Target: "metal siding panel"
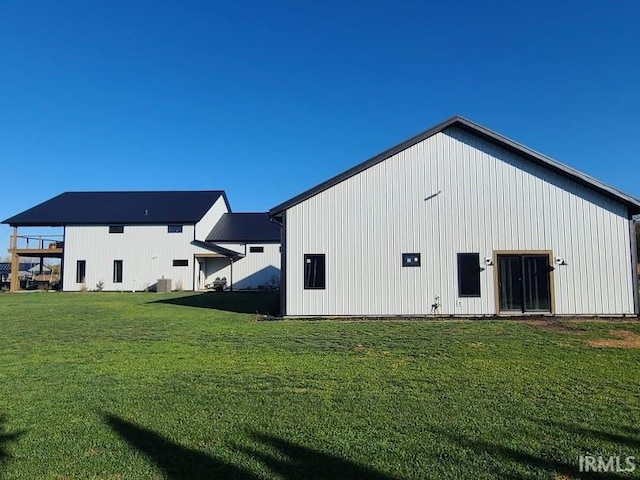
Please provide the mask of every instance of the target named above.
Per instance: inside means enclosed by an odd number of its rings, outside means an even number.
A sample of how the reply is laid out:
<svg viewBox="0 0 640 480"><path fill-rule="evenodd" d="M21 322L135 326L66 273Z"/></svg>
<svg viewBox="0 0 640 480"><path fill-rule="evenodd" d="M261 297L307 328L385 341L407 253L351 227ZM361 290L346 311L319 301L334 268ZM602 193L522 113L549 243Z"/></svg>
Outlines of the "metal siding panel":
<svg viewBox="0 0 640 480"><path fill-rule="evenodd" d="M195 229L195 240L205 241L208 235L218 221L219 221L223 214L228 212L227 204L223 196L220 196L207 212L197 223Z"/></svg>
<svg viewBox="0 0 640 480"><path fill-rule="evenodd" d="M573 277L573 289L575 292L575 312L579 314L583 314L592 310L592 296L586 295L590 290L589 286L592 280L585 274L591 270L589 265L592 249L589 233L584 221L584 210L582 199L572 195L568 191L563 191L562 194L566 199L568 209L565 213L564 217L565 225L565 234L569 234L571 241L571 249L578 261L575 266L569 266L570 272L581 272L581 275Z"/></svg>
<svg viewBox="0 0 640 480"><path fill-rule="evenodd" d="M200 258L200 262L204 262L204 285L208 285L215 281L216 278L226 278L229 287L232 283L230 262L228 257L206 257L204 258ZM234 275L235 273L235 264L234 266Z"/></svg>
<svg viewBox="0 0 640 480"><path fill-rule="evenodd" d="M623 265L616 262L606 262L606 266L611 273L609 277L604 279L603 286L602 295L609 300L609 308L613 309L618 305L623 305L628 292L624 287L624 283L620 285L620 280L623 276L626 270ZM621 232L620 223L615 217L610 216L606 222L608 229L603 233L605 250L597 253L608 259L612 259L621 254L623 250L621 249L625 242L626 236Z"/></svg>
<svg viewBox="0 0 640 480"><path fill-rule="evenodd" d="M140 291L154 284L163 276L173 279L173 288L180 287L185 290L193 290L193 255L194 247L190 245L193 235L193 226L185 225L182 233L167 233L167 225L161 226L125 226L123 234L108 234L108 226L70 226L66 228L65 249L65 270L72 273L65 276L65 290L79 291L83 286L75 283L75 266L77 260L87 260L86 289L94 290L98 282L103 281L105 291ZM123 260L123 283L113 283L113 260ZM174 259L189 259L189 267L173 267L172 263Z"/></svg>
<svg viewBox="0 0 640 480"><path fill-rule="evenodd" d="M246 289L275 288L279 282L280 278L280 259L279 244L250 244L246 245L246 256L235 261L233 265L233 289ZM264 252L260 253L250 253L250 246L259 246L264 248Z"/></svg>
<svg viewBox="0 0 640 480"><path fill-rule="evenodd" d="M622 305L625 305L625 313L630 314L635 314L635 297L633 277L636 273L631 265L632 257L630 249L631 243L631 233L629 227L629 222L621 216L616 219L618 236L618 248L621 257L624 256L626 261L619 264L620 272L618 287L623 294ZM623 281L631 277L632 281Z"/></svg>
<svg viewBox="0 0 640 480"><path fill-rule="evenodd" d="M629 228L631 263L631 267L632 283L633 311L635 315L640 315L640 297L638 277L638 264L637 239L635 229L635 224L630 213L629 216Z"/></svg>
<svg viewBox="0 0 640 480"><path fill-rule="evenodd" d="M481 258L492 255L493 250L549 250L567 260L568 266L554 266L556 310L559 314L622 313L628 307L630 297L613 302L603 301L624 291L629 277L615 270L629 255L621 253L620 224L625 208L599 194L461 130L451 129L423 141L287 210L287 315L411 315L428 314L434 295L441 295L442 314L488 315L495 313L494 280L496 266L485 268L481 274L482 296L463 300L458 307L456 253L479 251ZM325 290L303 290L303 257L304 253L325 253L327 261ZM400 254L413 251L421 252L422 265L418 268L401 268ZM606 244L606 255L598 255L604 239L608 238L611 221L615 226L611 245ZM423 199L439 190L443 193L427 201Z"/></svg>
<svg viewBox="0 0 640 480"><path fill-rule="evenodd" d="M281 272L280 295L280 314L283 316L287 315L287 294L286 296L287 289L287 262L286 253L288 248L287 245L287 213L286 211L281 214L282 225L281 223L281 243L280 258Z"/></svg>

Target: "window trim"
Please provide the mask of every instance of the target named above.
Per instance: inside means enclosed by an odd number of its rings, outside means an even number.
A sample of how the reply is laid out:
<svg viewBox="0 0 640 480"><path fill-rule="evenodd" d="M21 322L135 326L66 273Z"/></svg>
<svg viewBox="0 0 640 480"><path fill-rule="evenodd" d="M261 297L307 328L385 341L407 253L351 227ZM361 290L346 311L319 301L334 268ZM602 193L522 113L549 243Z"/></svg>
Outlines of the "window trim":
<svg viewBox="0 0 640 480"><path fill-rule="evenodd" d="M326 254L304 254L304 263L303 276L304 274L303 282L304 290L326 290ZM316 284L320 282L314 282L313 287L308 281L307 268L307 264L310 264L314 259L321 259L322 265L322 286L316 286ZM315 276L313 280L317 280Z"/></svg>
<svg viewBox="0 0 640 480"><path fill-rule="evenodd" d="M481 274L480 255L478 252L459 252L457 255L457 262L458 298L478 298L482 296ZM471 259L477 268L477 293L462 293L462 284L461 259L464 258ZM476 282L474 281L474 287Z"/></svg>
<svg viewBox="0 0 640 480"><path fill-rule="evenodd" d="M113 283L123 283L123 260L114 260L113 263ZM118 271L117 265L119 265L119 269Z"/></svg>

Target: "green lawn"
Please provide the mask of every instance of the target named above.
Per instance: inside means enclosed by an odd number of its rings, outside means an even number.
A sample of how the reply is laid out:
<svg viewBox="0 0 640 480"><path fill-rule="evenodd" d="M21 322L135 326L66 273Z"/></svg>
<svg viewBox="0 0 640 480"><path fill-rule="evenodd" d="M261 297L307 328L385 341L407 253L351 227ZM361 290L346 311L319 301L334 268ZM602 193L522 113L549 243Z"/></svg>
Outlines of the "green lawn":
<svg viewBox="0 0 640 480"><path fill-rule="evenodd" d="M250 312L272 310L278 301L273 294L182 294L0 294L0 479L82 479L338 478L576 478L580 454L635 456L640 464L640 351L639 322L564 322L558 325L534 325L511 321L259 321L256 313L238 313L213 308ZM592 347L588 341L611 338L627 348ZM640 468L633 474L618 473L609 478L638 477Z"/></svg>

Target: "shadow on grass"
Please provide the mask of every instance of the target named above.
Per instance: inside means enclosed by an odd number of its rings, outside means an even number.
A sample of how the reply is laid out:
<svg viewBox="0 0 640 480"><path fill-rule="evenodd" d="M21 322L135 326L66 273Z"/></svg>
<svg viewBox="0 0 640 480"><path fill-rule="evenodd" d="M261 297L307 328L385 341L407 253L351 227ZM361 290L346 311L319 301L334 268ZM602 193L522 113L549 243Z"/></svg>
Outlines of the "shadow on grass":
<svg viewBox="0 0 640 480"><path fill-rule="evenodd" d="M154 463L172 480L192 479L196 480L238 478L257 478L253 473L218 459L202 452L181 446L150 430L119 418L113 415L105 414L104 419L111 428L131 446L142 453Z"/></svg>
<svg viewBox="0 0 640 480"><path fill-rule="evenodd" d="M205 308L240 313L255 313L267 315L278 315L280 310L280 295L278 291L271 292L211 292L199 293L177 297L163 298L149 302L150 303L156 303L176 305L190 307Z"/></svg>
<svg viewBox="0 0 640 480"><path fill-rule="evenodd" d="M531 453L518 449L488 442L483 440L471 439L461 435L457 435L438 428L429 427L434 434L447 439L452 443L472 451L476 454L485 453L497 459L496 470L502 469L503 478L521 478L514 472L503 472L508 466L501 461L517 463L527 468L537 468L555 474L557 479L560 474L561 478L602 479L622 479L629 478L629 473L597 472L579 472L579 459L575 458L575 463L568 463L541 455Z"/></svg>
<svg viewBox="0 0 640 480"><path fill-rule="evenodd" d="M251 432L252 438L261 443L277 450L286 460L248 448L236 447L242 452L259 460L273 472L282 478L293 480L302 478L311 480L320 479L353 479L390 480L394 478L358 464L273 436L256 432Z"/></svg>
<svg viewBox="0 0 640 480"><path fill-rule="evenodd" d="M261 478L253 472L226 462L206 453L184 447L170 441L159 434L110 414L103 414L106 423L131 446L142 453L159 467L170 480L194 479L196 480L237 478L250 479ZM274 436L251 432L251 437L258 442L279 452L280 458L245 447L235 446L236 450L254 458L262 463L281 478L293 480L302 478L311 479L356 479L391 480L392 478L365 467Z"/></svg>
<svg viewBox="0 0 640 480"><path fill-rule="evenodd" d="M8 443L18 440L25 432L23 431L9 434L4 432L5 429L4 424L6 421L6 416L1 414L0 415L0 474L3 466L11 459L11 456L7 450L6 447Z"/></svg>
<svg viewBox="0 0 640 480"><path fill-rule="evenodd" d="M627 427L619 427L629 434L620 434L592 428L575 425L559 421L549 419L545 419L543 423L583 437L590 437L597 440L613 443L630 449L630 454L640 449L640 438L638 438L638 431Z"/></svg>

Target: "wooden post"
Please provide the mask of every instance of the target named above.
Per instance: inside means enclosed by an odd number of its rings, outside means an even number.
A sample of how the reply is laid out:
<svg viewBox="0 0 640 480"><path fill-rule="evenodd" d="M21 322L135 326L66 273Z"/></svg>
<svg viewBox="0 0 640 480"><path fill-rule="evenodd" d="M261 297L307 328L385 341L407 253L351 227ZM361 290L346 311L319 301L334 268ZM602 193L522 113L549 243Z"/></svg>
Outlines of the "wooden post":
<svg viewBox="0 0 640 480"><path fill-rule="evenodd" d="M12 249L16 249L17 247L17 237L18 229L17 227L13 227L13 232L10 243L10 250Z"/></svg>
<svg viewBox="0 0 640 480"><path fill-rule="evenodd" d="M13 226L13 233L11 241L11 262L10 285L10 292L16 292L20 290L19 269L19 256L16 251L17 247L17 238L18 228Z"/></svg>

